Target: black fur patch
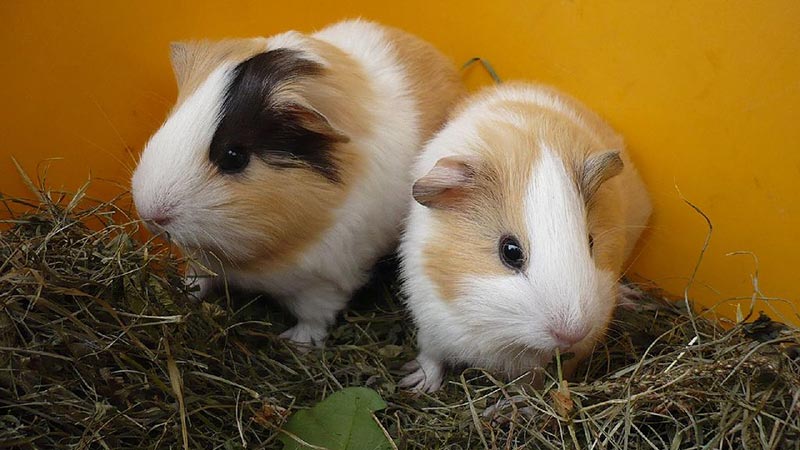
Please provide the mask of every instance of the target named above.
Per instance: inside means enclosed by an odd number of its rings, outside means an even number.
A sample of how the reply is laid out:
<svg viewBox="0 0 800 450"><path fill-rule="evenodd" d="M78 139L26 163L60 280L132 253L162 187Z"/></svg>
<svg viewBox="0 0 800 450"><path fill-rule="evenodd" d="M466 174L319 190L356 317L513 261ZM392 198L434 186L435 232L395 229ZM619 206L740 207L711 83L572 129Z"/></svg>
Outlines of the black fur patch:
<svg viewBox="0 0 800 450"><path fill-rule="evenodd" d="M322 68L318 63L300 57L297 51L286 49L277 49L256 55L241 63L234 69L232 79L225 93L220 122L211 142L209 158L218 166L230 148L238 153L246 153L251 160L255 155L274 167L309 167L334 182L339 181L339 172L336 159L332 152L334 143L341 140L341 136L323 133L317 128L313 130L303 124L311 112L297 109L296 105L285 107L276 106L273 97L279 87L293 80L321 74Z"/></svg>

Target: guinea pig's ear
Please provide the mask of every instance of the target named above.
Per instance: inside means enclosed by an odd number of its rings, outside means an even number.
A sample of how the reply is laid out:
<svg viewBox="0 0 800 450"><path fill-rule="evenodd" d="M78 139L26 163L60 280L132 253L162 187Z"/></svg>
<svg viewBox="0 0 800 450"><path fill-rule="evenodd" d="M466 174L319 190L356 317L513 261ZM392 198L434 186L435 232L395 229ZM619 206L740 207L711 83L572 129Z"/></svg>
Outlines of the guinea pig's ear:
<svg viewBox="0 0 800 450"><path fill-rule="evenodd" d="M300 102L291 102L280 106L280 110L289 114L306 130L325 136L331 143L345 143L350 141L349 137L339 130L335 128L325 116L317 110L309 105L298 103Z"/></svg>
<svg viewBox="0 0 800 450"><path fill-rule="evenodd" d="M624 164L620 156L620 152L616 150L610 150L604 152L593 154L588 157L584 163L581 179L581 192L588 203L593 196L604 182L620 174L624 168Z"/></svg>
<svg viewBox="0 0 800 450"><path fill-rule="evenodd" d="M170 45L170 58L174 74L179 88L180 88L185 81L187 77L193 55L194 48L197 44L190 42L172 42Z"/></svg>
<svg viewBox="0 0 800 450"><path fill-rule="evenodd" d="M413 186L412 195L417 202L426 207L438 209L455 209L459 203L465 199L474 184L477 162L472 158L464 156L450 156L438 160L434 167L424 176L416 181Z"/></svg>

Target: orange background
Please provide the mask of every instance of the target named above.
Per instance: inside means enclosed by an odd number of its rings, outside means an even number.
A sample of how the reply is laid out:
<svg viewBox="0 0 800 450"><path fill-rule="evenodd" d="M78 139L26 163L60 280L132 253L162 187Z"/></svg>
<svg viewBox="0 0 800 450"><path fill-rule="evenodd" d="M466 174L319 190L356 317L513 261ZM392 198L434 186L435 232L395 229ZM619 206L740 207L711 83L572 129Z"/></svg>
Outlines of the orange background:
<svg viewBox="0 0 800 450"><path fill-rule="evenodd" d="M707 234L703 219L680 200L676 187L714 222L714 234L691 293L708 305L741 296L744 311L748 309L755 263L750 256L726 256L730 251L751 251L759 257L759 283L764 295L791 299L797 307L800 290L796 275L800 260L800 39L800 2L795 0L745 1L566 1L558 0L437 2L413 0L389 3L361 0L334 2L201 1L7 1L0 2L2 69L0 73L0 192L21 195L24 191L9 159L13 154L30 173L47 157L64 158L52 164L47 178L53 186L74 189L93 173L95 195L108 198L125 188L138 151L165 116L176 94L168 59L168 42L180 39L267 35L293 28L308 31L342 18L360 16L403 28L432 42L459 64L476 55L489 59L503 79L529 78L553 84L578 97L607 118L624 135L652 193L657 213L632 271L681 296ZM779 308L786 320L800 322L791 303L773 302L755 309ZM465 75L472 88L491 82L484 71L474 66ZM736 301L728 301L723 311L731 316Z"/></svg>

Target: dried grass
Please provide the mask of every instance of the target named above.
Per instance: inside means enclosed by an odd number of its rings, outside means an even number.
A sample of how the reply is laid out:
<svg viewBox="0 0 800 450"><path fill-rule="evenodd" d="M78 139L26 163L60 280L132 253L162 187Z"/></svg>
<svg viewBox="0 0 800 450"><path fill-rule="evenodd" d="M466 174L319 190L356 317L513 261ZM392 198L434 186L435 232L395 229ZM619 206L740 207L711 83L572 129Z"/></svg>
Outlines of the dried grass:
<svg viewBox="0 0 800 450"><path fill-rule="evenodd" d="M685 308L655 292L646 293L636 307L620 308L608 339L583 366L579 382L564 384L551 374L544 391L525 390L497 381L489 374L474 368L450 377L447 386L434 396L416 396L396 389L400 366L414 356L413 329L398 301L392 263L385 263L335 328L325 349L302 354L275 337L291 320L261 298L234 293L209 301L196 301L181 287L180 262L163 244L136 241L137 222L112 203L92 203L83 193L64 195L35 188L36 201L5 198L7 229L0 234L0 447L35 448L276 448L278 433L290 412L313 405L333 391L349 386L368 386L377 390L391 406L376 415L399 448L686 449L800 449L800 368L798 331L766 320L725 330L716 323L687 314ZM502 399L517 399L490 419L482 411ZM16 214L21 204L29 212Z"/></svg>

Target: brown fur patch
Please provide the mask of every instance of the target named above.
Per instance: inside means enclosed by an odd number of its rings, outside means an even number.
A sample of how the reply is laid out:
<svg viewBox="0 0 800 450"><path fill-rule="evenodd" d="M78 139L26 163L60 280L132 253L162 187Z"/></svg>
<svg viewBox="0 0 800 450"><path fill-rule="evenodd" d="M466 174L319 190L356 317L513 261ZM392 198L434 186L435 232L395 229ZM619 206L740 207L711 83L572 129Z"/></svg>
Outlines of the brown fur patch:
<svg viewBox="0 0 800 450"><path fill-rule="evenodd" d="M525 200L533 169L541 152L540 143L544 142L561 157L578 190L584 163L588 155L608 150L605 140L591 133L560 112L521 101L490 101L483 105L497 117L514 117L516 122L522 120L525 125L523 129L508 121L489 117L477 128L478 142L465 142L465 151L481 160L476 169L475 185L466 202L462 202L458 209L430 210L436 224L424 252L425 267L444 299L455 300L463 291L463 282L474 277L507 274L511 272L499 260L498 247L500 238L507 233L515 235L526 252L535 252L528 241L525 220ZM594 237L594 260L598 267L619 274L624 258L625 225L622 216L619 179L613 177L599 187L587 212L588 230Z"/></svg>

